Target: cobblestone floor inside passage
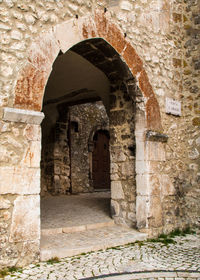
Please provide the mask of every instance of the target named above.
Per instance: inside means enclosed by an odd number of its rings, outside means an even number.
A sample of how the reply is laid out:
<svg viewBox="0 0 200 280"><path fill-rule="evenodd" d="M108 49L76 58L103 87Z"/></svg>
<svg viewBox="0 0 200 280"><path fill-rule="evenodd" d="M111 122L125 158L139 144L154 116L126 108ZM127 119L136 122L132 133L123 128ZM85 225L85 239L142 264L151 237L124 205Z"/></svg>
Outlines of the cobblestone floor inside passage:
<svg viewBox="0 0 200 280"><path fill-rule="evenodd" d="M188 234L184 236L177 236L172 239L176 242L165 245L165 244L158 242L152 242L148 241L135 243L86 254L62 259L57 262L50 261L46 262L42 262L35 265L31 265L18 272L15 272L5 277L6 280L13 279L46 280L55 280L94 279L119 280L146 279L157 279L161 280L184 279L200 279L200 233L199 231L194 234Z"/></svg>
<svg viewBox="0 0 200 280"><path fill-rule="evenodd" d="M41 223L42 229L56 228L65 227L79 226L83 224L91 224L104 222L108 222L112 221L110 214L110 191L104 192L98 192L73 195L66 196L66 195L53 196L49 196L41 198Z"/></svg>

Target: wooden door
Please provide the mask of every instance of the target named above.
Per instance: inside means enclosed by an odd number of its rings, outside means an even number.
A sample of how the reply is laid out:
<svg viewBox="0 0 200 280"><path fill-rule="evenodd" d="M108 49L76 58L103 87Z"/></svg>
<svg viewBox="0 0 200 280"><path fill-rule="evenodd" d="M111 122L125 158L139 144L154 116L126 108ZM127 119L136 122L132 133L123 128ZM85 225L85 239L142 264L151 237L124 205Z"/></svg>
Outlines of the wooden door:
<svg viewBox="0 0 200 280"><path fill-rule="evenodd" d="M103 130L100 130L95 133L93 140L94 142L93 160L92 169L92 173L93 183L94 189L110 189L110 163L109 142L109 136L108 132Z"/></svg>

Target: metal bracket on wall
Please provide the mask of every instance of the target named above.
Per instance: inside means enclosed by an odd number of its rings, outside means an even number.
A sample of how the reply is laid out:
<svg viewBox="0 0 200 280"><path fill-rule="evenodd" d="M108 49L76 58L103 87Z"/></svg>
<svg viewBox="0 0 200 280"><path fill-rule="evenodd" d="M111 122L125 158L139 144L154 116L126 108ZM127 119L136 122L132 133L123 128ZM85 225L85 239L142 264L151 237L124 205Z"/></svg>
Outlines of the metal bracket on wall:
<svg viewBox="0 0 200 280"><path fill-rule="evenodd" d="M160 133L155 131L148 130L146 134L146 141L162 142L165 143L167 142L169 137L165 134Z"/></svg>

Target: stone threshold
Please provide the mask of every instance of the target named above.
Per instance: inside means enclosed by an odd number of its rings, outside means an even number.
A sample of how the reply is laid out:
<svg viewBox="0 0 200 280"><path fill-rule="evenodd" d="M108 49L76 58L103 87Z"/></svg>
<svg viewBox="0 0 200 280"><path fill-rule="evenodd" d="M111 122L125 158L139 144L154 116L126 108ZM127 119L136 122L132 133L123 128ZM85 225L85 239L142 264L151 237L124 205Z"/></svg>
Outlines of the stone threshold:
<svg viewBox="0 0 200 280"><path fill-rule="evenodd" d="M142 241L147 238L147 234L141 233L133 229L128 228L115 225L114 226L104 227L96 229L88 229L87 231L83 231L66 233L61 233L54 235L41 235L40 261L46 261L56 257L60 259L94 251L102 250L118 246L123 245L137 241Z"/></svg>
<svg viewBox="0 0 200 280"><path fill-rule="evenodd" d="M105 227L113 226L115 224L113 219L112 221L97 223L93 223L84 225L74 226L65 227L57 228L53 228L43 229L42 228L41 233L43 236L56 235L54 234L68 233L79 232L93 229L97 229Z"/></svg>

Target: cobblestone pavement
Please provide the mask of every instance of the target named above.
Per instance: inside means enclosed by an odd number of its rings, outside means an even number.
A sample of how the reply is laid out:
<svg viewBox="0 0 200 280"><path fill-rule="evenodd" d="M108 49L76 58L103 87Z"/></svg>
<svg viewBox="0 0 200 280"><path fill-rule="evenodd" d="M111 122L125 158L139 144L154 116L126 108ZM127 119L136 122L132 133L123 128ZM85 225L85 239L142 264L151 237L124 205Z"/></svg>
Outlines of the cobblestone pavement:
<svg viewBox="0 0 200 280"><path fill-rule="evenodd" d="M159 242L136 242L136 243L100 251L63 259L56 263L52 261L44 262L35 265L31 265L18 272L13 273L10 275L5 277L6 280L13 279L46 280L61 280L65 279L69 280L78 279L103 279L107 280L150 279L166 280L179 279L200 279L200 234L199 232L195 234L188 234L185 236L178 236L173 239L177 243L169 243L167 246Z"/></svg>

